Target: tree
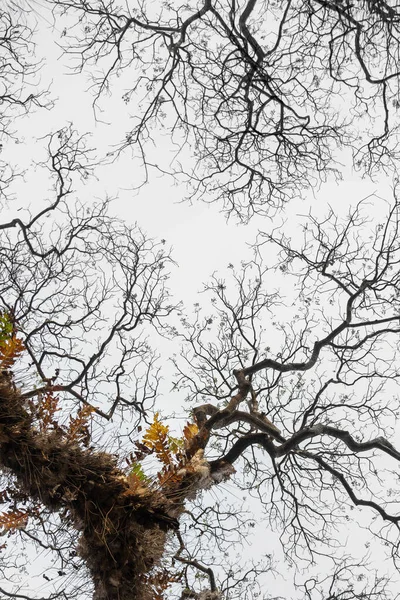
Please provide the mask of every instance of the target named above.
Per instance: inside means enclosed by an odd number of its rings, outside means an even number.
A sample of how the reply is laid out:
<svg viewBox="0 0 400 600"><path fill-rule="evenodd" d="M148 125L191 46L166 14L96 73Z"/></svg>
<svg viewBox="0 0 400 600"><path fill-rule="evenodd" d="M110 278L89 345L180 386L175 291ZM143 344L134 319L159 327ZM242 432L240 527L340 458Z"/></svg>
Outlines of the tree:
<svg viewBox="0 0 400 600"><path fill-rule="evenodd" d="M393 598L390 582L378 570L369 577L336 545L338 529L358 507L376 545L398 564L397 464L400 452L392 443L399 411L396 387L399 376L399 202L396 194L375 228L367 222L375 198L362 201L343 219L333 210L321 219L309 214L292 242L283 226L259 233L253 256L223 279L215 275L205 290L211 294L210 308L185 317L166 287L172 260L165 246L108 214L108 200L91 204L74 199L97 165L84 138L67 127L45 137L48 157L41 165L51 186L38 209L5 219L0 226L0 463L3 475L1 524L5 538L3 572L7 582L14 539L32 542L57 556L59 579L50 598L91 597L97 600L159 599L173 597L213 600L258 597L257 580L263 571L274 568L271 556L243 570L238 562L216 570L206 547L222 552L232 543L233 523L241 537L256 524L223 500L207 504L207 493L228 482L259 500L272 529L277 528L288 561L328 559L329 575L311 574L298 586L304 599ZM254 212L267 211L295 188L314 164L317 173L328 173L333 164L332 140L361 151L353 140L365 105L376 127L375 107L382 103L384 131L370 131L366 167L396 159L396 142L388 123L395 86L397 9L385 3L292 2L282 6L250 2L241 7L206 4L200 9L163 7L163 19L131 11L129 17L113 3L56 0L52 3L57 24L60 9L76 15L85 35L79 45L82 64L111 56L112 64L100 81L99 94L107 89L112 72L126 68L134 59L143 62L146 75L138 75L138 86L149 85L154 94L124 145L137 143L147 166L151 122L161 118L165 97L176 112L175 132L182 144L195 138L204 171L198 175L199 190L215 177L229 209L245 220ZM174 356L174 387L188 395L190 412L181 436L175 436L155 406L161 387L154 345L155 335L182 341L182 354ZM338 95L348 88L346 99L355 98L353 125L338 122L341 112L333 113ZM278 23L260 44L250 22L264 10ZM19 31L10 12L1 12L7 50L14 56ZM0 590L5 597L28 597L10 584ZM295 307L285 306L283 290L288 281ZM298 111L303 100L316 110L312 118ZM10 135L10 117L2 111L3 135ZM24 88L8 107L12 112L21 106ZM125 36L137 34L133 46L125 50ZM320 89L328 89L329 110L321 100ZM265 590L263 598L281 597L273 590ZM83 577L62 584L75 571ZM32 102L22 101L23 109L33 110Z"/></svg>
<svg viewBox="0 0 400 600"><path fill-rule="evenodd" d="M397 159L399 52L399 8L397 3L380 0L287 0L278 3L270 0L182 2L175 5L166 1L151 5L120 3L116 0L51 0L55 15L68 15L63 44L78 71L90 70L96 92L95 103L101 105L101 98L115 86L127 104L135 102L131 114L134 125L120 143L120 151L129 148L140 155L146 168L145 179L153 169L168 170L168 163L159 166L150 153L155 129L165 129L168 136L172 135L177 148L171 167L174 174L187 176L192 198L222 202L227 212L246 221L253 213L269 214L286 200L331 177L341 178L343 153L337 151L347 149L346 160L363 173L373 176L381 170L396 170ZM194 165L183 158L181 149L189 144L195 149ZM124 83L116 86L116 76Z"/></svg>

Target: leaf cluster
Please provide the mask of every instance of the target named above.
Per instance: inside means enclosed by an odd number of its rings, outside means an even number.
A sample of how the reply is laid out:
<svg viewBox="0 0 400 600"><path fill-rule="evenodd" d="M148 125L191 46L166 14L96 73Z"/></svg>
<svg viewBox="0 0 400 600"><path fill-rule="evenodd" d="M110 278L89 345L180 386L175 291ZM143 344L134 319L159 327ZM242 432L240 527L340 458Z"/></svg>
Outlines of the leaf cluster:
<svg viewBox="0 0 400 600"><path fill-rule="evenodd" d="M12 317L9 313L4 312L0 314L0 368L4 370L10 369L25 349L22 339L17 335Z"/></svg>
<svg viewBox="0 0 400 600"><path fill-rule="evenodd" d="M193 438L198 432L197 424L188 422L184 427L182 438L177 438L170 435L169 430L169 426L161 421L158 411L153 417L153 421L144 434L141 442L138 441L135 443L137 450L126 460L131 469L129 476L130 483L134 488L143 485L149 485L151 478L144 473L143 468L140 462L145 456L154 455L160 462L163 465L156 475L159 485L163 486L176 484L181 481L186 473L183 469L188 466L188 458L186 450Z"/></svg>

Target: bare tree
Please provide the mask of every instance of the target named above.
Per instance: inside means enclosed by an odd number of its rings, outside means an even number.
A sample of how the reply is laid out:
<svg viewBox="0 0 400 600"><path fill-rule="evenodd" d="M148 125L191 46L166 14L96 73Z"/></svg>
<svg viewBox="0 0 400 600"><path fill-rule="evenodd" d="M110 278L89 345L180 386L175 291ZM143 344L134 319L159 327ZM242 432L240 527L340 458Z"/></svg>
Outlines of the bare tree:
<svg viewBox="0 0 400 600"><path fill-rule="evenodd" d="M397 569L399 540L398 469L400 451L392 444L400 407L397 396L399 337L399 202L396 195L381 223L369 229L367 200L342 220L332 211L323 220L307 215L301 243L292 243L282 227L260 234L252 260L230 269L229 279L214 276L205 290L211 294L211 309L183 317L167 288L170 253L144 233L109 216L108 200L92 205L80 202L75 188L86 183L94 166L85 140L69 127L47 136L47 176L52 187L38 208L4 220L0 225L0 461L2 473L2 596L31 599L8 574L22 566L11 540L50 552L57 566L41 575L54 586L48 598L92 598L96 600L160 600L165 597L200 600L280 598L279 590L262 590L262 575L277 568L272 553L246 564L229 554L233 544L240 545L257 523L224 496L224 485L231 484L247 497L255 496L272 530L278 530L287 564L321 562L319 572L294 582L304 600L396 598L389 579L375 570L361 569L338 547L340 530L359 509L375 546L388 555ZM57 25L66 19L62 35L70 53L78 57L78 68L106 65L97 78L98 96L111 89L111 77L141 67L123 100L146 95L136 124L112 158L128 146L138 150L148 170L152 165L147 146L157 125L168 124L180 149L187 141L194 144L201 169L191 173L195 195L213 191L242 219L279 205L286 197L335 170L335 146L353 148L355 164L372 174L377 167L389 168L397 157L396 128L398 6L382 2L274 2L172 7L169 3L131 8L111 2L51 0ZM153 407L161 391L155 334L182 341L182 353L174 358L174 388L186 392L190 415L180 438L175 436ZM12 110L29 108L36 98L26 94L20 76L30 71L18 53L19 33L28 31L11 20L25 7L15 1L13 11L0 13L5 23L4 49L11 55L3 64ZM294 309L284 303L286 281L295 292ZM10 120L4 111L0 116L8 136ZM349 101L349 115L338 105L343 96Z"/></svg>
<svg viewBox="0 0 400 600"><path fill-rule="evenodd" d="M398 305L399 205L397 199L388 210L388 217L368 237L365 230L370 202L361 203L343 222L333 212L321 221L308 215L304 228L304 243L295 248L278 230L272 235L262 235L256 247L254 260L245 264L227 281L214 277L207 289L211 294L212 313L208 315L199 309L195 321L183 320L183 330L173 329L170 334L183 337L183 354L175 358L176 373L175 386L186 391L191 406L197 400L193 413L200 428L199 443L207 451L211 476L221 470L228 476L236 467L238 486L258 499L272 528L279 527L283 549L289 561L303 560L307 555L312 563L321 553L334 559L337 527L351 519L351 512L356 506L368 510L374 516L368 526L372 534L381 540L396 564L398 560L398 508L393 487L400 455L391 442L399 414L397 394L399 314ZM272 286L280 283L279 273L298 294L291 310ZM278 249L276 265L263 266L262 255L274 256L273 247ZM200 522L204 504L192 512L193 523ZM210 526L221 527L216 519L208 519Z"/></svg>
<svg viewBox="0 0 400 600"><path fill-rule="evenodd" d="M294 562L299 554L313 562L322 554L337 562L337 574L350 569L335 552L335 532L354 506L372 511L383 525L371 520L371 534L389 548L393 559L397 563L399 514L391 498L400 453L389 440L400 408L391 388L398 378L399 203L395 200L386 217L366 243L366 208L361 202L343 223L333 213L321 222L309 215L302 245L294 248L279 231L260 237L253 261L232 272L234 285L214 277L210 285L214 315L203 317L199 308L194 324L184 317L180 326L162 326L163 316L171 319L173 307L166 296L164 267L169 258L139 233L107 218L103 207L71 213L64 200L72 192L72 177L84 173L82 142L67 131L49 139L49 154L56 184L56 200L27 222L16 219L3 225L1 302L3 308L0 458L7 482L2 499L9 504L2 526L40 544L53 539L65 569L75 568L77 554L89 570L96 600L162 598L170 585L185 584L180 597L206 599L256 597L257 575L273 566L271 558L242 572L236 564L223 578L207 563L205 545L215 544L222 551L230 541L233 519L244 533L252 525L223 503L207 506L198 494L236 477L239 488L256 494L272 526L280 528L284 552ZM90 412L106 420L127 406L146 418L146 403L157 395L157 378L152 380L153 354L139 334L147 321L183 342L182 358L176 358L176 387L187 389L195 423L188 423L180 444L156 415L124 468L113 454L96 448L89 418ZM270 280L278 281L278 274L295 279L298 292L297 315L279 326L281 299L278 291L267 291ZM364 598L388 592L388 583L378 576L375 582L358 587L335 574L329 585L345 598ZM150 454L163 463L155 478L143 472L142 461ZM272 244L278 251L277 266L262 266L263 246ZM265 325L282 331L278 348L266 348ZM304 583L305 597L318 597L319 585L314 578ZM196 587L196 571L208 578L207 588ZM42 222L47 213L54 217L50 231ZM126 385L133 381L137 392L129 398ZM28 517L36 524L31 531L27 525ZM112 362L107 358L114 343ZM192 531L201 534L194 542Z"/></svg>
<svg viewBox="0 0 400 600"><path fill-rule="evenodd" d="M314 188L329 176L339 177L342 169L340 149L347 149L346 160L352 160L353 167L374 176L379 170L396 171L398 122L399 48L399 5L395 2L361 0L357 2L330 0L287 0L280 2L265 0L185 2L179 3L135 4L113 0L48 0L54 8L55 21L66 17L62 42L77 71L90 70L96 90L96 104L115 87L128 105L132 101L131 118L134 124L120 144L121 150L128 147L141 156L147 170L169 168L150 156L152 137L160 130L173 137L177 150L171 172L185 174L191 187L191 197L223 201L227 211L247 220L254 212L265 213L310 186ZM194 150L194 163L186 161L181 149L190 145Z"/></svg>

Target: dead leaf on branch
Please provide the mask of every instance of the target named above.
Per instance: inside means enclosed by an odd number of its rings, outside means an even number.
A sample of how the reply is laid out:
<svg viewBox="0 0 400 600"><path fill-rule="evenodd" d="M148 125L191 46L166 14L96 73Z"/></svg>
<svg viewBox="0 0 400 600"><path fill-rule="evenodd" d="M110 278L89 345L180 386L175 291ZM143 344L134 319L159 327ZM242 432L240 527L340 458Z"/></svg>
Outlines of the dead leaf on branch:
<svg viewBox="0 0 400 600"><path fill-rule="evenodd" d="M14 334L9 338L7 338L0 341L0 368L3 370L9 370L13 366L17 359L22 353L25 349L23 341Z"/></svg>
<svg viewBox="0 0 400 600"><path fill-rule="evenodd" d="M95 409L89 405L85 405L81 408L80 408L77 414L73 419L71 416L69 426L67 430L67 438L72 441L80 442L86 447L88 447L90 442L91 436L89 428L91 416Z"/></svg>
<svg viewBox="0 0 400 600"><path fill-rule="evenodd" d="M183 430L183 432L184 438L186 442L190 442L198 433L199 431L198 426L194 423L187 422Z"/></svg>
<svg viewBox="0 0 400 600"><path fill-rule="evenodd" d="M21 529L25 528L28 522L29 517L33 514L31 511L26 511L15 509L0 514L0 527L3 531L3 533L8 532L14 532Z"/></svg>
<svg viewBox="0 0 400 600"><path fill-rule="evenodd" d="M58 404L59 400L58 396L55 396L51 390L50 390L39 396L38 402L34 404L33 408L35 416L38 422L40 430L43 433L48 431L52 427L57 429L58 424L54 417L56 412L59 410Z"/></svg>
<svg viewBox="0 0 400 600"><path fill-rule="evenodd" d="M25 349L23 341L17 335L12 315L6 312L2 312L0 315L0 368L3 370L9 370L14 364L17 359Z"/></svg>

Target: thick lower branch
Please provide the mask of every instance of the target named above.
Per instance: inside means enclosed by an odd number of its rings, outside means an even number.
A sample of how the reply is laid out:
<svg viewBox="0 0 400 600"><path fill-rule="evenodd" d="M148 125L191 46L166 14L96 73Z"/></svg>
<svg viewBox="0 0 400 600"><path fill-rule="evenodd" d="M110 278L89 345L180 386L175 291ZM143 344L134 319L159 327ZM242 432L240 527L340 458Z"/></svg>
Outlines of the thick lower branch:
<svg viewBox="0 0 400 600"><path fill-rule="evenodd" d="M261 433L252 433L240 438L224 456L220 459L210 462L211 472L217 471L226 463L233 465L236 460L238 460L248 447L255 445L261 446L263 448L272 456L276 456L277 449L267 434L259 432Z"/></svg>
<svg viewBox="0 0 400 600"><path fill-rule="evenodd" d="M400 452L395 449L385 438L381 437L365 442L358 442L353 438L349 432L333 427L321 424L318 424L311 427L303 429L296 433L289 439L276 449L276 455L281 456L298 447L300 443L308 439L318 436L326 435L334 438L339 439L345 443L349 449L356 453L364 452L376 449L388 454L400 462Z"/></svg>
<svg viewBox="0 0 400 600"><path fill-rule="evenodd" d="M370 450L377 449L388 454L400 462L400 453L388 441L381 437L367 442L357 442L348 432L332 427L321 425L317 425L294 434L290 439L278 446L271 441L270 436L264 433L252 433L240 438L223 457L210 463L210 473L218 472L226 464L232 465L245 451L250 446L257 445L265 449L272 458L276 458L294 451L303 457L308 458L318 463L322 469L328 472L341 483L354 505L368 507L379 513L383 519L396 524L400 523L400 516L391 515L381 506L376 502L359 498L354 492L344 475L329 464L317 454L301 450L297 445L301 442L316 436L327 435L341 440L355 453L365 452Z"/></svg>

